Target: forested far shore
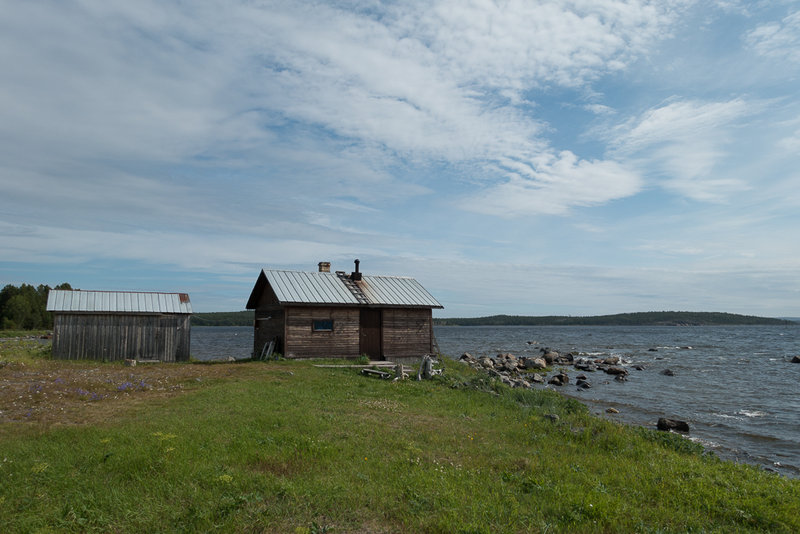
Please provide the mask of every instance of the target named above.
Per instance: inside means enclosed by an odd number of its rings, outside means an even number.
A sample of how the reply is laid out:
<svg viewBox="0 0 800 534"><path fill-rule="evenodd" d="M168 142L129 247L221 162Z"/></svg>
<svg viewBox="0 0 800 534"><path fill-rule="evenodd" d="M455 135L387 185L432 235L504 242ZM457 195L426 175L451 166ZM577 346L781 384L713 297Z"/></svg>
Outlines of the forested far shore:
<svg viewBox="0 0 800 534"><path fill-rule="evenodd" d="M640 325L646 326L754 325L796 325L800 323L790 320L716 312L639 312L597 316L528 316L500 315L472 318L433 318L433 324L439 326L612 326ZM241 311L239 312L221 312L195 313L191 319L193 326L253 326L253 311Z"/></svg>
<svg viewBox="0 0 800 534"><path fill-rule="evenodd" d="M52 314L46 311L46 307L48 294L51 289L48 285L41 285L35 286L23 283L19 287L9 284L0 290L0 330L26 330L51 329L53 324ZM72 289L69 283L63 283L56 286L55 289Z"/></svg>
<svg viewBox="0 0 800 534"><path fill-rule="evenodd" d="M686 312L663 311L659 312L642 312L595 316L528 316L500 315L472 318L434 318L434 325L443 326L690 326L713 325L795 325L800 324L791 320L716 312Z"/></svg>
<svg viewBox="0 0 800 534"><path fill-rule="evenodd" d="M191 322L192 326L252 326L254 319L254 311L240 311L238 312L217 312L195 313L191 316Z"/></svg>

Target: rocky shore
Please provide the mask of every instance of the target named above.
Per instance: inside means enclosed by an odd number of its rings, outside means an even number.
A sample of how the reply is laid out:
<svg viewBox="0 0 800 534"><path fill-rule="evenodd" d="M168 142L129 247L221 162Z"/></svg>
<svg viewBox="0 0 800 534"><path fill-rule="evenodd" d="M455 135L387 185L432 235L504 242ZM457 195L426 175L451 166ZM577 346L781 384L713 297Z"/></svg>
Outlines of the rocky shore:
<svg viewBox="0 0 800 534"><path fill-rule="evenodd" d="M628 369L620 365L620 357L614 356L598 359L594 359L577 356L572 353L563 354L548 348L542 348L539 357L517 357L510 353L502 353L493 358L486 356L476 358L465 352L459 360L475 369L497 378L510 387L515 388L531 388L538 384L547 384L562 387L570 383L570 377L564 367L571 367L579 373L574 378L576 387L583 389L592 388L592 381L587 373L604 373L610 379L626 381L629 373ZM632 369L643 370L644 366L638 365ZM549 374L555 366L561 369Z"/></svg>
<svg viewBox="0 0 800 534"><path fill-rule="evenodd" d="M570 353L563 354L548 348L541 348L539 357L517 357L510 353L502 353L493 358L486 356L477 358L468 353L463 354L458 360L477 370L497 379L511 388L531 388L549 385L561 388L571 384L569 368L574 369L573 375L575 387L582 390L592 388L592 377L623 382L628 380L629 368L623 367L621 359L617 356L602 358L588 358ZM685 421L663 418L658 419L657 430L688 432L690 427ZM630 369L641 371L645 369L643 365L634 365ZM607 408L608 413L619 413L615 408ZM672 372L668 369L661 372L673 376Z"/></svg>

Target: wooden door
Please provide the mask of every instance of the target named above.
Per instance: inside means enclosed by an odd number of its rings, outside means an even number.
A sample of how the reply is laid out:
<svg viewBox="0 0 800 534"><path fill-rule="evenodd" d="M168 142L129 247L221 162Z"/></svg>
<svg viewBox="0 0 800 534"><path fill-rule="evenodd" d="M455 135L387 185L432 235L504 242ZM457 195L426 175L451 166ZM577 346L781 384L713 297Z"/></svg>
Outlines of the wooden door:
<svg viewBox="0 0 800 534"><path fill-rule="evenodd" d="M360 312L360 354L365 354L372 359L382 359L381 326L381 309L362 308Z"/></svg>

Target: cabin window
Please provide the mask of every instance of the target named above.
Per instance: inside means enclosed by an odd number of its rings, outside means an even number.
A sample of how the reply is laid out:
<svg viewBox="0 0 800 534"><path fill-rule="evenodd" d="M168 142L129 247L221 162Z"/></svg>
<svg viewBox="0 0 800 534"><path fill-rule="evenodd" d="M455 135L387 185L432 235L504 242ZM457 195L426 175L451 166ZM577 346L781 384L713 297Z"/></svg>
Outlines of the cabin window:
<svg viewBox="0 0 800 534"><path fill-rule="evenodd" d="M329 332L333 331L333 320L329 319L322 320L313 320L313 332Z"/></svg>

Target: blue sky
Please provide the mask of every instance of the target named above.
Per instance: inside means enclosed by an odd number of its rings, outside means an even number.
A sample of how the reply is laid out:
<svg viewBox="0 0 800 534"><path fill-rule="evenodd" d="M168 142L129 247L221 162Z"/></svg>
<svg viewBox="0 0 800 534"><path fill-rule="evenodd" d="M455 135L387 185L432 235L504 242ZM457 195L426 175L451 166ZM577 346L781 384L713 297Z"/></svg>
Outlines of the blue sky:
<svg viewBox="0 0 800 534"><path fill-rule="evenodd" d="M82 289L189 291L195 311L242 310L261 268L315 270L318 261L330 261L334 270L351 270L356 257L365 273L414 276L446 306L439 316L599 314L655 310L722 311L772 316L800 316L800 2L581 0L555 2L435 0L307 2L19 1L3 1L0 39L0 284L69 282Z"/></svg>

